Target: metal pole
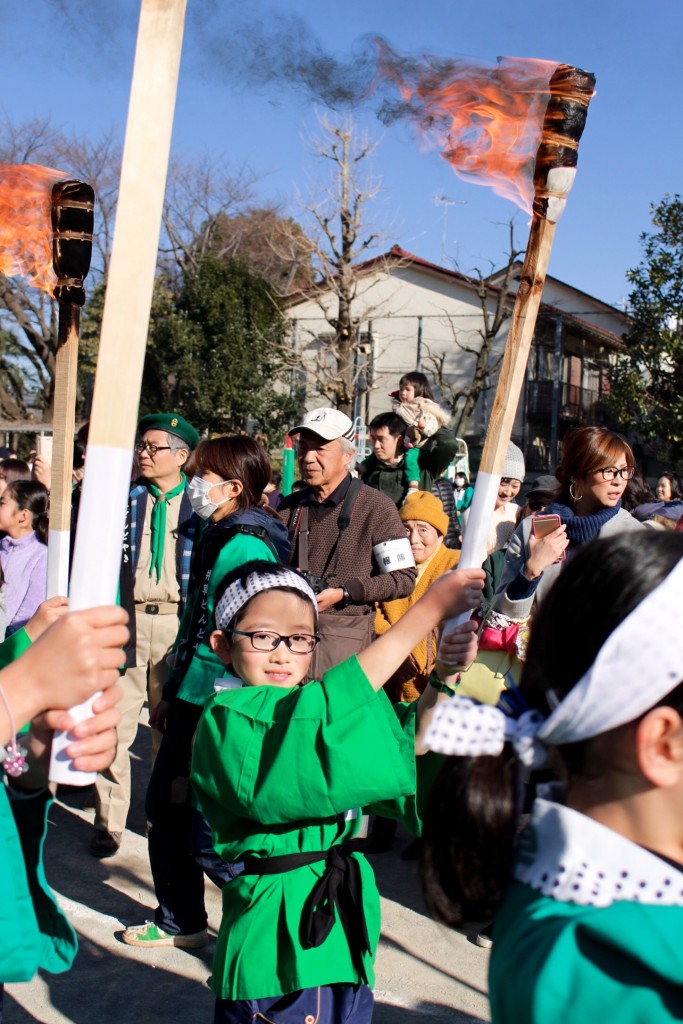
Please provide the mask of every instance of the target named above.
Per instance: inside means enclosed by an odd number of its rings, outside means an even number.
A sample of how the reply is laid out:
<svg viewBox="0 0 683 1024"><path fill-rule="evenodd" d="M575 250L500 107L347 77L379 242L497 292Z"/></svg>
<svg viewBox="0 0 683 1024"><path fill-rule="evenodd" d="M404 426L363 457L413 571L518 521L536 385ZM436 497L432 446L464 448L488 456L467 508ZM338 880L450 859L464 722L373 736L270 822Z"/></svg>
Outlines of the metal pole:
<svg viewBox="0 0 683 1024"><path fill-rule="evenodd" d="M550 454L551 464L548 468L552 469L557 465L558 459L560 395L562 362L563 336L563 318L559 315L555 321L554 344L554 370L552 396L551 419Z"/></svg>

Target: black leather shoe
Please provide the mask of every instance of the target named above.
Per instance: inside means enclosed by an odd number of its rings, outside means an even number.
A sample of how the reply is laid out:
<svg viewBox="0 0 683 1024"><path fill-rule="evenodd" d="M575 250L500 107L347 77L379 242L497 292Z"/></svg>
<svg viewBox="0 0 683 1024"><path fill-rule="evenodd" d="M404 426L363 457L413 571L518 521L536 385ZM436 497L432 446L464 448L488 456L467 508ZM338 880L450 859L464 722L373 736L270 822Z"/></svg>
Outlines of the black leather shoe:
<svg viewBox="0 0 683 1024"><path fill-rule="evenodd" d="M90 853L94 856L101 859L113 856L117 853L121 845L122 837L121 833L95 829L92 836L89 849Z"/></svg>

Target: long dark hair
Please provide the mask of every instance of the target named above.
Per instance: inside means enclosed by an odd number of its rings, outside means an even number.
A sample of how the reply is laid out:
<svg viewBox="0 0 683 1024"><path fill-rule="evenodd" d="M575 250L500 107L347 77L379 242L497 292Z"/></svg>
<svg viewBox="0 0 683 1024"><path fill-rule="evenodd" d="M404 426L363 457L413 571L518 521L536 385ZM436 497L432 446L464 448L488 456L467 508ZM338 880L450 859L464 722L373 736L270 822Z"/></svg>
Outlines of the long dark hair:
<svg viewBox="0 0 683 1024"><path fill-rule="evenodd" d="M682 535L644 531L639 538L637 559L630 533L590 542L569 562L540 606L533 625L520 687L530 707L549 715L548 690L562 700L589 668L607 638L624 618L662 581L683 557ZM421 871L426 900L433 913L448 925L459 926L462 922L490 919L512 874L519 798L517 766L508 743L499 756L447 758L428 799L424 820ZM569 777L583 777L590 769L591 739L557 749ZM662 703L679 702L681 688L677 686ZM575 641L567 642L569 629Z"/></svg>
<svg viewBox="0 0 683 1024"><path fill-rule="evenodd" d="M32 516L32 528L35 532L38 539L42 544L47 544L49 523L48 514L49 494L43 484L32 480L17 480L7 486L5 493L16 502L19 510L28 510Z"/></svg>
<svg viewBox="0 0 683 1024"><path fill-rule="evenodd" d="M237 498L237 510L242 511L250 507L263 505L262 494L271 478L271 468L267 453L262 445L247 435L225 435L201 441L194 454L194 471L199 475L206 471L214 472L224 480L239 480L244 488Z"/></svg>
<svg viewBox="0 0 683 1024"><path fill-rule="evenodd" d="M671 490L671 500L679 500L683 498L683 487L680 479L674 472L666 471L659 474L658 481L663 478L665 478L669 481Z"/></svg>
<svg viewBox="0 0 683 1024"><path fill-rule="evenodd" d="M625 510L630 511L642 504L649 503L654 503L657 499L642 473L636 469L632 478L628 483L623 493L621 500L621 505Z"/></svg>

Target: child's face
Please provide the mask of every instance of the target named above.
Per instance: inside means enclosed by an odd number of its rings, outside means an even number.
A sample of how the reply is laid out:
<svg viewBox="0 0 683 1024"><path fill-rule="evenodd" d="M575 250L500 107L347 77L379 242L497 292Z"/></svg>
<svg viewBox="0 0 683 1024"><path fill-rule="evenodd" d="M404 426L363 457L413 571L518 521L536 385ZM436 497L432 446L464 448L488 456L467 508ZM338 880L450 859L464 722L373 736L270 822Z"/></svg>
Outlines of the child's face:
<svg viewBox="0 0 683 1024"><path fill-rule="evenodd" d="M399 399L402 403L415 401L415 389L413 384L408 382L399 384Z"/></svg>
<svg viewBox="0 0 683 1024"><path fill-rule="evenodd" d="M237 634L218 634L224 639L225 647L218 643L214 646L215 632L212 636L212 647L222 659L231 663L234 671L243 681L252 686L269 685L290 688L304 681L313 653L301 654L292 652L283 640L275 649L264 651L254 649L251 638ZM260 593L249 602L234 628L242 633L267 633L290 637L299 636L311 637L316 634L313 609L308 601L293 594L274 590Z"/></svg>
<svg viewBox="0 0 683 1024"><path fill-rule="evenodd" d="M4 531L14 538L18 535L18 529L23 524L23 519L17 503L6 489L0 497L0 530Z"/></svg>

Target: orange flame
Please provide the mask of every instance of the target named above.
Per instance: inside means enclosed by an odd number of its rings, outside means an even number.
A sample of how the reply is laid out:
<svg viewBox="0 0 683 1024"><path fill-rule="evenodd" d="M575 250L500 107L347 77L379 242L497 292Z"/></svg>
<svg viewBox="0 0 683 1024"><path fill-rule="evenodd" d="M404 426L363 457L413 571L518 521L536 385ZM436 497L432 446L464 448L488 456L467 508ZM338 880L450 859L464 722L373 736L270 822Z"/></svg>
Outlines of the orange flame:
<svg viewBox="0 0 683 1024"><path fill-rule="evenodd" d="M6 276L23 275L30 284L52 295L57 279L53 267L51 209L51 195L53 184L70 176L63 172L38 165L25 164L17 165L0 164L0 272Z"/></svg>
<svg viewBox="0 0 683 1024"><path fill-rule="evenodd" d="M378 41L380 76L394 83L401 93L402 104L385 105L384 121L405 116L416 122L424 138L436 145L459 177L470 182L491 187L495 193L510 200L526 211L531 213L533 198L533 174L536 152L540 142L543 118L550 94L548 83L557 63L538 59L500 58L493 68L461 61L436 62L432 60L401 59L382 41Z"/></svg>

